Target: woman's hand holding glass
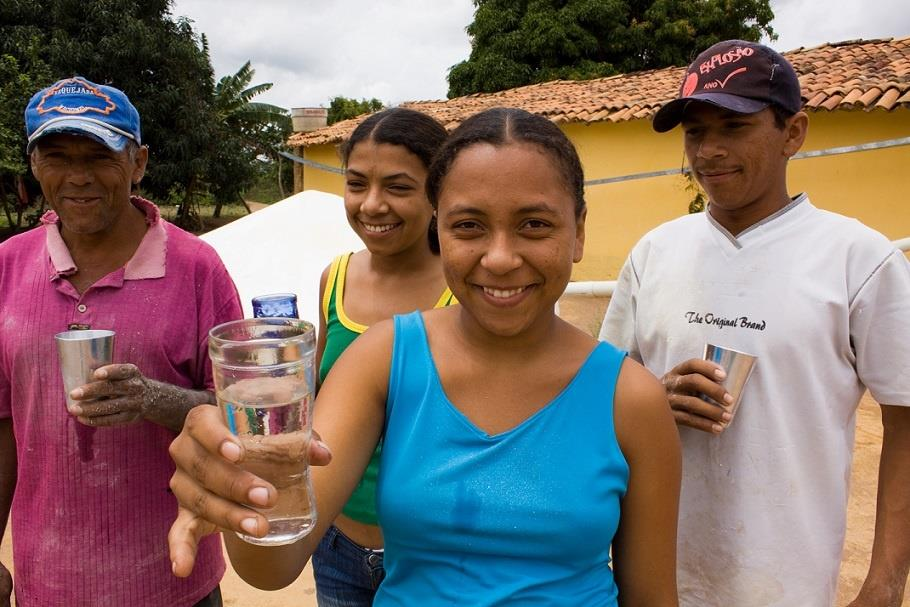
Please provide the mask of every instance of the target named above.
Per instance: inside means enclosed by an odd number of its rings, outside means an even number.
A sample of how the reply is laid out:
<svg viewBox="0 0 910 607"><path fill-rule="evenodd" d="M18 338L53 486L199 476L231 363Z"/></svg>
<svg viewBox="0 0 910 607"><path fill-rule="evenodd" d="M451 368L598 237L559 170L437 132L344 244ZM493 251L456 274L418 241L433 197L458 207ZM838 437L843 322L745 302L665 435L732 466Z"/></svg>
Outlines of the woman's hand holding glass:
<svg viewBox="0 0 910 607"><path fill-rule="evenodd" d="M273 506L277 497L276 489L270 484L240 467L244 457L244 448L225 424L220 409L210 405L202 405L190 410L182 431L170 446L170 454L177 467L169 485L179 503L178 516L169 533L170 555L174 574L180 577L187 577L192 571L199 542L204 536L226 529L262 538L268 531L268 522L264 516L248 506L264 508ZM315 432L308 450L309 465L324 466L331 460L331 453Z"/></svg>

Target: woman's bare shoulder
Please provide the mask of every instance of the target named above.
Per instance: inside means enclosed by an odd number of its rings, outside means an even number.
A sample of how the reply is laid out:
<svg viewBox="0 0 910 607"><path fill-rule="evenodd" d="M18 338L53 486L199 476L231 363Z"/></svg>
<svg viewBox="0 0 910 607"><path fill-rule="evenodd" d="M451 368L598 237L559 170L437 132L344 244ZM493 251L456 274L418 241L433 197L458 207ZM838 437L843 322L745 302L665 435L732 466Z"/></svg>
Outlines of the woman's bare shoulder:
<svg viewBox="0 0 910 607"><path fill-rule="evenodd" d="M624 451L635 451L634 446L642 443L659 442L662 438L668 440L679 440L664 386L646 367L626 356L617 383L614 404L614 414L617 436Z"/></svg>

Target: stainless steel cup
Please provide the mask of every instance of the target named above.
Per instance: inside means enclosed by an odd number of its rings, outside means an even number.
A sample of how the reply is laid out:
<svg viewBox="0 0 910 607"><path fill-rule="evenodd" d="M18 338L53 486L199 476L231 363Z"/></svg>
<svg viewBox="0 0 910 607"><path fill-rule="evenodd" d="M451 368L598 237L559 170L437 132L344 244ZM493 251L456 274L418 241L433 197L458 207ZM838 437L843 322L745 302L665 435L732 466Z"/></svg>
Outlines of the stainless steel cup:
<svg viewBox="0 0 910 607"><path fill-rule="evenodd" d="M705 347L704 359L717 363L726 371L726 377L721 383L729 394L733 397L733 403L729 405L718 403L705 395L701 395L705 400L723 407L734 417L739 405L743 390L753 370L757 357L753 355L708 343ZM732 417L728 424L732 422Z"/></svg>
<svg viewBox="0 0 910 607"><path fill-rule="evenodd" d="M73 330L60 333L55 336L67 405L68 409L73 406L73 402L68 395L73 389L93 381L93 373L95 369L112 363L115 332L108 330Z"/></svg>

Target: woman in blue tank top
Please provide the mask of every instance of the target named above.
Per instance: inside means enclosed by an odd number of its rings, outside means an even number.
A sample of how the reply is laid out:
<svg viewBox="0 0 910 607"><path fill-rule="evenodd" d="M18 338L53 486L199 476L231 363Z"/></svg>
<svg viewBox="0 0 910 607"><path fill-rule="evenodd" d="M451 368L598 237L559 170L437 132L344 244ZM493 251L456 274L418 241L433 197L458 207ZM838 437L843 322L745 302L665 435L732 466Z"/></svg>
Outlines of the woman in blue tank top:
<svg viewBox="0 0 910 607"><path fill-rule="evenodd" d="M268 549L245 544L230 532L224 535L233 566L247 581L261 588L283 587L296 579L330 521L341 509L366 466L374 445L384 437L376 503L386 548L386 574L373 603L380 607L409 605L678 606L674 564L680 461L678 436L662 386L652 374L607 343L601 343L557 317L553 310L583 252L585 213L581 164L571 143L552 122L521 110L500 108L482 112L457 127L431 164L426 192L437 213L443 267L448 284L462 305L401 316L373 326L340 356L317 398L315 426L332 449L331 464L324 444L313 442L309 452L320 518L313 534L294 545ZM275 488L234 466L242 452L214 408L197 408L171 449L178 468L172 485L182 507L169 539L176 575L189 575L196 538L223 528L261 535L268 529L264 517L243 505L270 506ZM332 415L321 413L328 402Z"/></svg>
<svg viewBox="0 0 910 607"><path fill-rule="evenodd" d="M447 137L444 127L431 117L407 108L394 108L373 114L358 125L339 151L345 171L344 205L349 223L367 248L337 257L323 272L320 282L321 310L316 356L320 385L344 350L371 325L400 313L449 305L454 300L442 274L436 228L431 206L426 196L425 183L431 159ZM370 607L383 576L383 540L376 514L376 483L381 449L377 447L360 482L312 557L319 607Z"/></svg>

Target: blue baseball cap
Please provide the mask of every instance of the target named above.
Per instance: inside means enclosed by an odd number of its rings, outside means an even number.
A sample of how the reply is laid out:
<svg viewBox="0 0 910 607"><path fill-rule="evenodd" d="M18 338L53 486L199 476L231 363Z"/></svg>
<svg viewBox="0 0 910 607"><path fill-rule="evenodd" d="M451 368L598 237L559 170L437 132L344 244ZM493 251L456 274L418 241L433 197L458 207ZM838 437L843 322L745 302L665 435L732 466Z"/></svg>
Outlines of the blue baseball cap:
<svg viewBox="0 0 910 607"><path fill-rule="evenodd" d="M80 77L74 77L59 81L35 94L28 103L25 112L25 120L27 135L27 153L32 151L38 139L48 134L65 133L87 136L115 151L122 151L130 140L141 146L140 121L139 114L124 92L114 87L96 84Z"/></svg>

